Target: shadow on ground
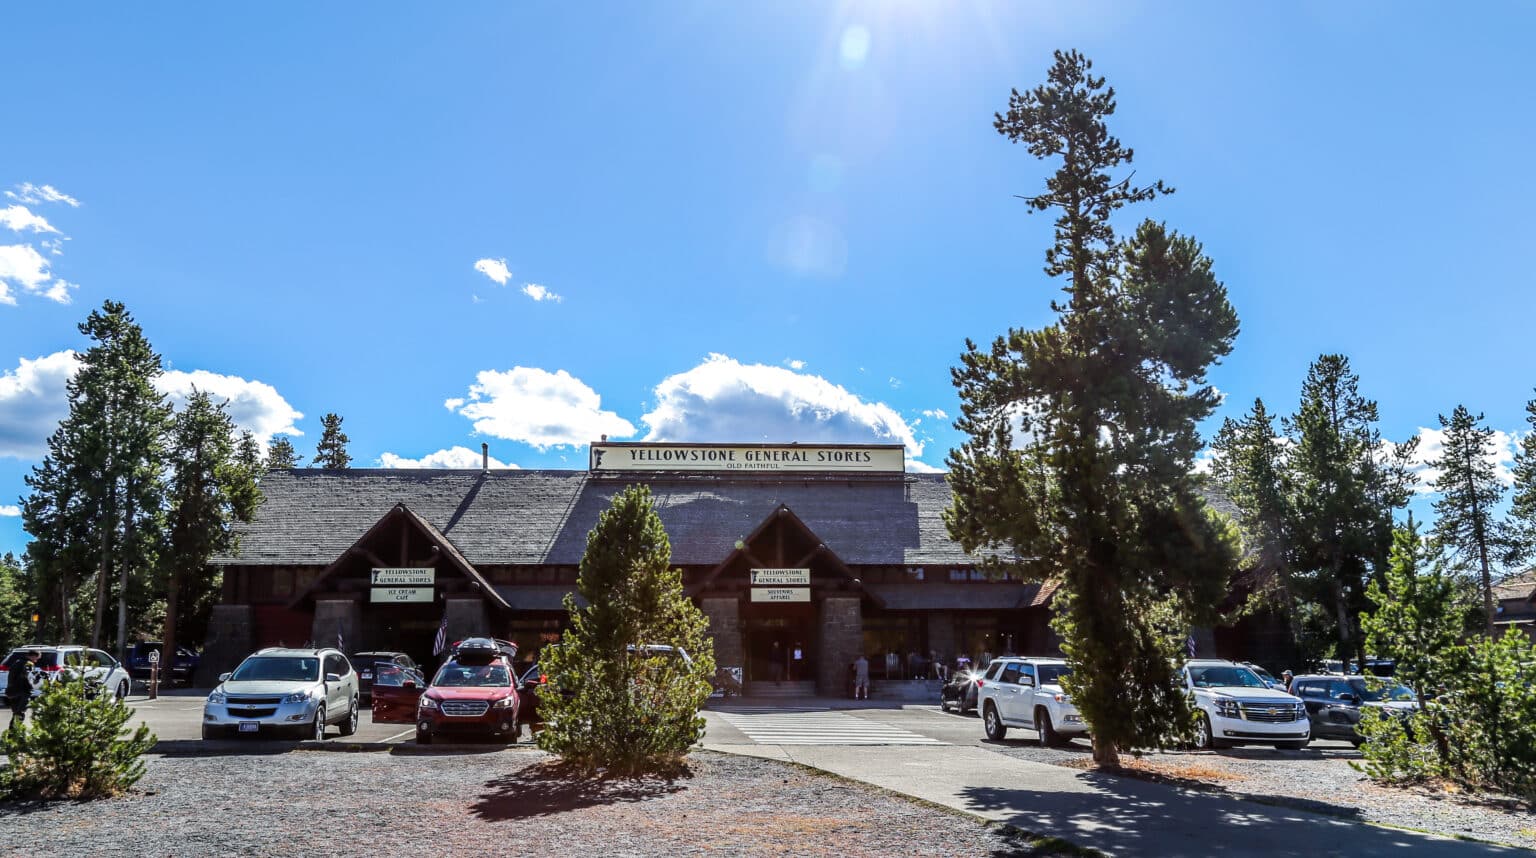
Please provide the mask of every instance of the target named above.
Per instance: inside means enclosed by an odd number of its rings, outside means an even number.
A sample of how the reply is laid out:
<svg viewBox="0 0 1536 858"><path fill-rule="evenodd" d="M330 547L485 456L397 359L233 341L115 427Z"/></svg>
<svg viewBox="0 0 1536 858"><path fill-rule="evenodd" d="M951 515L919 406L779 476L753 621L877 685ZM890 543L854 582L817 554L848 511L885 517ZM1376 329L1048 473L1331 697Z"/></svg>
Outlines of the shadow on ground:
<svg viewBox="0 0 1536 858"><path fill-rule="evenodd" d="M1243 796L1244 800L1224 795L1199 792L1089 771L1080 776L1093 795L1088 801L1082 793L986 786L962 790L965 809L997 818L1027 831L1048 832L1079 845L1125 855L1189 856L1228 855L1302 856L1348 854L1355 858L1370 856L1445 856L1518 855L1522 851L1480 843L1430 838L1413 832L1350 823L1351 813L1339 807L1330 816L1267 803L1268 796Z"/></svg>
<svg viewBox="0 0 1536 858"><path fill-rule="evenodd" d="M585 775L574 767L552 760L533 764L488 782L485 791L471 808L473 814L482 820L499 821L549 816L572 810L601 805L642 802L682 791L687 787L677 781L692 776L686 769L676 777L609 778Z"/></svg>

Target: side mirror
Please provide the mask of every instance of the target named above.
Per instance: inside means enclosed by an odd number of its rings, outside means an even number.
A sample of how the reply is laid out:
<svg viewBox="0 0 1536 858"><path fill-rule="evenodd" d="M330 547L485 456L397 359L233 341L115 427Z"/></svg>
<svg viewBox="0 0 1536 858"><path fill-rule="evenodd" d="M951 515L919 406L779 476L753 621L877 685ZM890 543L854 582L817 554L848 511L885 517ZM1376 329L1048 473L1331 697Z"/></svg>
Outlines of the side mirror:
<svg viewBox="0 0 1536 858"><path fill-rule="evenodd" d="M341 676L337 674L333 673L327 673L325 676L325 682L331 683L332 682L341 682Z"/></svg>
<svg viewBox="0 0 1536 858"><path fill-rule="evenodd" d="M416 681L407 679L402 683L401 688L408 690L413 690L417 688Z"/></svg>
<svg viewBox="0 0 1536 858"><path fill-rule="evenodd" d="M1033 687L1035 684L1034 678L1030 676L1021 676L1019 683L1022 686Z"/></svg>
<svg viewBox="0 0 1536 858"><path fill-rule="evenodd" d="M222 683L228 681L233 674L229 672L219 674L219 681Z"/></svg>
<svg viewBox="0 0 1536 858"><path fill-rule="evenodd" d="M1356 704L1360 703L1360 699L1358 696L1351 694L1344 694L1339 697L1339 701L1350 704Z"/></svg>

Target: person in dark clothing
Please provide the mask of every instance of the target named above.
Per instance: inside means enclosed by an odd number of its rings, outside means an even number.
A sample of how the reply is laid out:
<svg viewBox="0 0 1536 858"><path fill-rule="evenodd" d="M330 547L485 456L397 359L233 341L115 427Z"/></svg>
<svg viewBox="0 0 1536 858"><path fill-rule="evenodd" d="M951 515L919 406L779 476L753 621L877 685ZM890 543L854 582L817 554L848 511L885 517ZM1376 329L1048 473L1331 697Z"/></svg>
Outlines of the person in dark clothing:
<svg viewBox="0 0 1536 858"><path fill-rule="evenodd" d="M33 689L32 670L42 654L37 650L25 650L12 658L8 665L5 696L12 713L11 728L15 727L25 719L26 710L30 704Z"/></svg>

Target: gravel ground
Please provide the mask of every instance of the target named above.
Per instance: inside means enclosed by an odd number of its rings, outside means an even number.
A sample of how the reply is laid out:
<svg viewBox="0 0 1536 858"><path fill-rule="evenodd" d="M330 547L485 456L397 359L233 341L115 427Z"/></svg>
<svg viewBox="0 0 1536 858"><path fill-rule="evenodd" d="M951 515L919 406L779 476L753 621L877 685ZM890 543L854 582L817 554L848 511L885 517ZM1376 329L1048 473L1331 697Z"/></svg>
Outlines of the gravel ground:
<svg viewBox="0 0 1536 858"><path fill-rule="evenodd" d="M1255 746L1211 752L1173 752L1150 754L1134 764L1138 769L1169 778L1172 782L1377 823L1536 849L1536 810L1516 802L1481 800L1440 790L1379 786L1349 766L1349 761L1361 759L1358 752L1344 744L1317 744L1304 751L1279 751ZM1090 756L1087 741L1074 741L1069 748L1057 749L1019 742L995 747L1010 755L1035 761L1075 767L1087 767Z"/></svg>
<svg viewBox="0 0 1536 858"><path fill-rule="evenodd" d="M496 752L410 754L295 751L280 754L209 757L150 756L147 775L128 797L90 803L0 803L0 854L26 856L109 854L143 856L259 854L379 853L535 855L838 855L1040 855L1012 833L870 788L772 761L706 753L692 755L690 775L674 780L595 782L565 776L554 759L534 749Z"/></svg>

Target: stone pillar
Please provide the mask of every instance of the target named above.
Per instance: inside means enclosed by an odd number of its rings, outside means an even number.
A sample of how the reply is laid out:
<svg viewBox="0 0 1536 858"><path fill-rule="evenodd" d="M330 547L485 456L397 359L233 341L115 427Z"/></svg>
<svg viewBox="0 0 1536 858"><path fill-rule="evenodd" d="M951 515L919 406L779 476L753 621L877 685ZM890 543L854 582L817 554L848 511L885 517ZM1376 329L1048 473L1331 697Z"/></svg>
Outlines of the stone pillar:
<svg viewBox="0 0 1536 858"><path fill-rule="evenodd" d="M478 596L466 597L449 596L445 602L445 614L447 622L447 640L449 644L470 637L491 637L492 633L486 611L484 599Z"/></svg>
<svg viewBox="0 0 1536 858"><path fill-rule="evenodd" d="M207 638L194 677L194 684L200 687L211 687L217 684L219 674L231 671L252 651L254 635L252 606L246 605L215 605L212 609Z"/></svg>
<svg viewBox="0 0 1536 858"><path fill-rule="evenodd" d="M953 665L959 646L955 632L955 616L949 612L936 612L927 616L927 640L930 651L936 651L939 658L949 665ZM923 653L924 658L928 657L930 653ZM931 667L929 675L933 675Z"/></svg>
<svg viewBox="0 0 1536 858"><path fill-rule="evenodd" d="M743 636L740 618L740 599L735 596L722 597L705 597L701 599L701 609L708 621L707 631L713 642L715 661L718 667L732 667L744 669L745 659Z"/></svg>
<svg viewBox="0 0 1536 858"><path fill-rule="evenodd" d="M862 610L861 597L857 595L827 594L819 599L819 650L817 654L817 690L822 696L844 697L848 667L862 651Z"/></svg>
<svg viewBox="0 0 1536 858"><path fill-rule="evenodd" d="M360 607L357 601L350 599L328 599L316 598L310 639L316 648L338 646L338 634L342 639L342 646L348 651L354 651L360 648L363 642L359 639L360 629Z"/></svg>

